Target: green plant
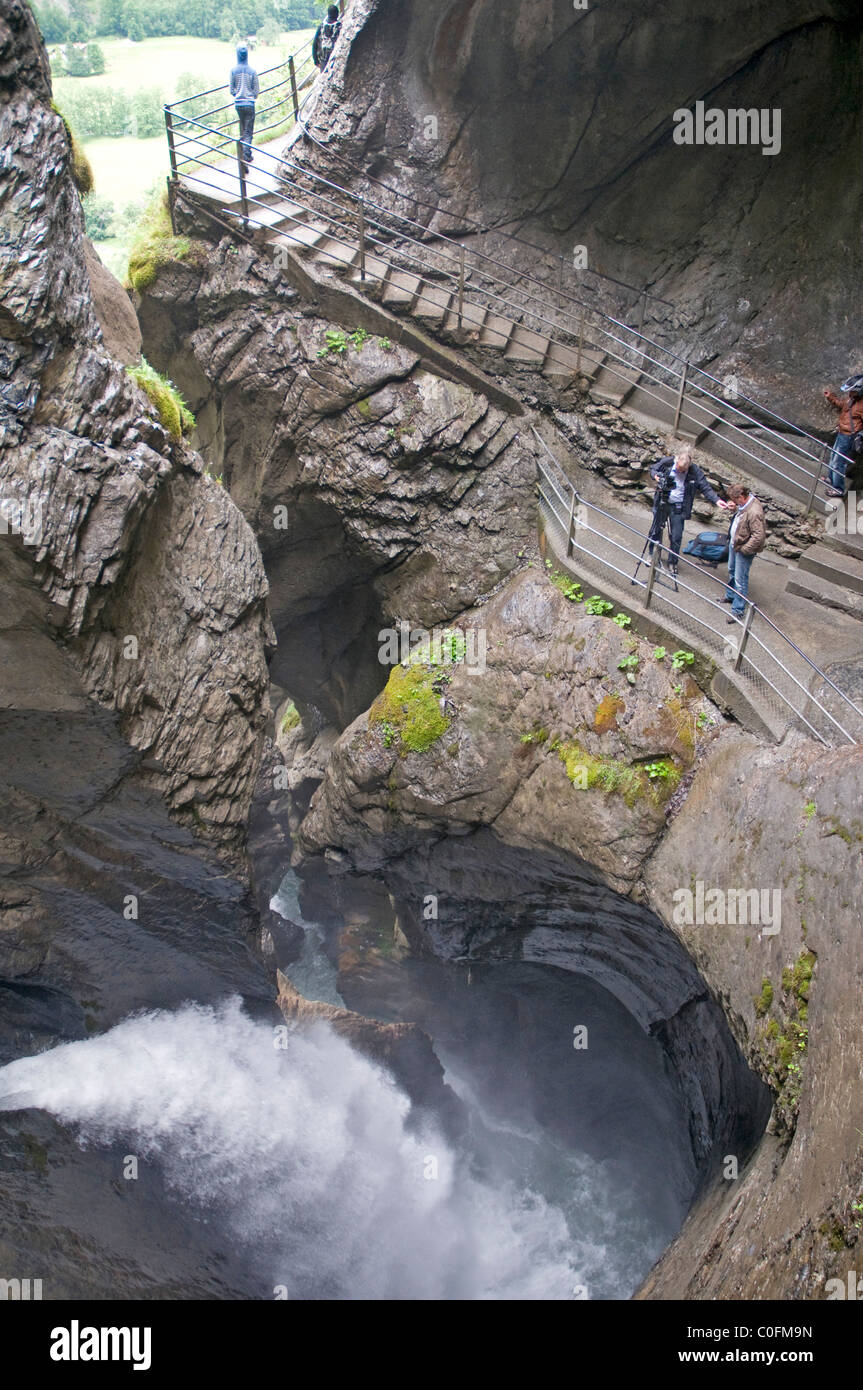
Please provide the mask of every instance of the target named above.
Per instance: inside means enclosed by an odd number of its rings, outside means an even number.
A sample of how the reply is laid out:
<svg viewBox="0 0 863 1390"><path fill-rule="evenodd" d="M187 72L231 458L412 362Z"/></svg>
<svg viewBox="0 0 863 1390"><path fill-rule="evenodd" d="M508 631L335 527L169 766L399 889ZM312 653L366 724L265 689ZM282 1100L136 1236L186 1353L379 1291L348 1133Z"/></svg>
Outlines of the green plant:
<svg viewBox="0 0 863 1390"><path fill-rule="evenodd" d="M417 646L411 651L409 659L410 664L424 664L434 667L460 663L466 655L466 640L463 634L456 630L444 629L427 642ZM440 679L446 683L451 681L450 674L442 674Z"/></svg>
<svg viewBox="0 0 863 1390"><path fill-rule="evenodd" d="M631 684L635 685L635 672L639 664L639 657L635 654L631 654L620 659L617 664L618 669L625 671L627 681Z"/></svg>
<svg viewBox="0 0 863 1390"><path fill-rule="evenodd" d="M175 386L166 378L157 373L143 357L139 365L127 368L128 375L148 396L162 424L173 439L179 440L195 426L195 419Z"/></svg>
<svg viewBox="0 0 863 1390"><path fill-rule="evenodd" d="M550 580L563 596L573 602L579 603L583 601L583 592L580 584L557 570L549 574Z"/></svg>
<svg viewBox="0 0 863 1390"><path fill-rule="evenodd" d="M768 977L763 977L762 982L762 987L760 995L755 997L755 1013L760 1017L767 1013L773 1001L774 993L772 983Z"/></svg>
<svg viewBox="0 0 863 1390"><path fill-rule="evenodd" d="M548 739L548 731L543 728L539 728L520 736L520 743L529 745L545 743Z"/></svg>
<svg viewBox="0 0 863 1390"><path fill-rule="evenodd" d="M618 612L611 620L623 630L627 628L631 625L631 618L622 612Z"/></svg>
<svg viewBox="0 0 863 1390"><path fill-rule="evenodd" d="M365 329L360 327L355 330L350 336L350 340L357 352L361 351L365 343L371 335Z"/></svg>
<svg viewBox="0 0 863 1390"><path fill-rule="evenodd" d="M596 616L603 616L609 613L613 608L613 604L603 599L598 595L593 595L585 601L585 610L588 614Z"/></svg>
<svg viewBox="0 0 863 1390"><path fill-rule="evenodd" d="M804 808L804 817L807 823L814 817L817 811L817 806L815 801L809 801Z"/></svg>
<svg viewBox="0 0 863 1390"><path fill-rule="evenodd" d="M317 355L320 359L327 356L331 352L337 355L343 355L347 352L348 346L347 336L343 330L329 329L325 331L325 346L320 349Z"/></svg>
<svg viewBox="0 0 863 1390"><path fill-rule="evenodd" d="M694 653L683 650L678 650L673 653L672 658L672 669L679 671L693 664L695 659Z"/></svg>
<svg viewBox="0 0 863 1390"><path fill-rule="evenodd" d="M698 728L702 730L709 727L713 727L714 721L705 710L700 710L696 717L696 724Z"/></svg>
<svg viewBox="0 0 863 1390"><path fill-rule="evenodd" d="M648 776L652 781L659 780L665 781L671 776L674 770L666 761L655 761L645 765L645 770Z"/></svg>
<svg viewBox="0 0 863 1390"><path fill-rule="evenodd" d="M388 352L393 350L393 345L391 341L388 337L381 337L379 340L379 345L381 349Z"/></svg>
<svg viewBox="0 0 863 1390"><path fill-rule="evenodd" d="M653 658L659 662L664 660L667 654L667 649L663 646L657 646L653 652Z"/></svg>

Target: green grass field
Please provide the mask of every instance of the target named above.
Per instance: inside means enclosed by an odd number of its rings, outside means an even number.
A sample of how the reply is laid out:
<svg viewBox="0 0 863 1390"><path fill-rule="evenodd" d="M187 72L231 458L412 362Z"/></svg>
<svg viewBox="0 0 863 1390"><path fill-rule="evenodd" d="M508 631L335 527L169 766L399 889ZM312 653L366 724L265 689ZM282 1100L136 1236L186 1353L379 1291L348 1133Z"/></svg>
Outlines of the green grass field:
<svg viewBox="0 0 863 1390"><path fill-rule="evenodd" d="M106 71L102 75L80 78L54 78L54 98L62 109L64 93L72 88L77 91L99 85L122 86L128 92L157 85L164 90L166 102L174 98L179 77L190 72L205 79L205 87L213 87L227 82L230 70L236 60L234 46L214 39L180 36L148 39L136 44L126 39L102 39L98 41L106 59ZM250 54L250 61L259 73L282 62L312 37L313 29L283 35L278 46L258 46Z"/></svg>
<svg viewBox="0 0 863 1390"><path fill-rule="evenodd" d="M123 87L128 93L143 88L161 87L166 102L175 99L178 80L183 73L194 73L205 89L226 83L235 60L235 46L213 39L184 36L148 39L136 44L126 39L99 39L106 61L105 74L83 78L54 78L54 99L62 111L65 94L71 90L79 92L93 86ZM110 199L118 210L145 198L168 175L169 163L166 137L147 138L93 138L82 142L94 171L96 193ZM260 73L285 61L313 36L313 29L283 35L278 46L259 46L250 52L250 62ZM119 278L124 279L131 236L94 243L104 263Z"/></svg>

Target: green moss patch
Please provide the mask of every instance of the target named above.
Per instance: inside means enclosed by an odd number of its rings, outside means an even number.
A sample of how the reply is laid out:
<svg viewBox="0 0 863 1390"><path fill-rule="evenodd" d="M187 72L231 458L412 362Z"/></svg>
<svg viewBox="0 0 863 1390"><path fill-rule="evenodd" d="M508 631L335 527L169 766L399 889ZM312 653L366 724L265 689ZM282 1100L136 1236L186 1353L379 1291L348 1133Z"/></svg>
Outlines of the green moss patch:
<svg viewBox="0 0 863 1390"><path fill-rule="evenodd" d="M95 185L95 180L93 170L89 160L66 118L53 101L51 107L62 121L70 146L70 168L73 181L79 193L82 197L92 192Z"/></svg>
<svg viewBox="0 0 863 1390"><path fill-rule="evenodd" d="M150 205L143 217L129 254L128 277L130 286L141 293L154 282L160 269L170 264L190 259L199 260L203 252L201 245L187 237L178 237L173 234L166 194L163 194Z"/></svg>
<svg viewBox="0 0 863 1390"><path fill-rule="evenodd" d="M370 708L369 723L371 727L380 726L386 745L391 746L397 741L402 752L424 753L449 729L451 721L440 708L439 671L427 666L413 663L406 667L399 665L394 667L386 686Z"/></svg>
<svg viewBox="0 0 863 1390"><path fill-rule="evenodd" d="M640 800L645 799L656 806L668 800L680 781L680 772L670 760L657 760L650 763L629 763L601 755L590 754L576 741L560 742L556 750L573 785L587 790L596 789L608 794L619 794L630 809Z"/></svg>
<svg viewBox="0 0 863 1390"><path fill-rule="evenodd" d="M761 994L755 998L755 1014L763 1020L755 1039L762 1072L776 1094L775 1111L777 1134L790 1139L796 1123L802 1082L802 1065L809 1045L808 1018L809 997L816 959L813 952L804 949L792 964L782 970L780 986L776 991L767 976L763 980Z"/></svg>
<svg viewBox="0 0 863 1390"><path fill-rule="evenodd" d="M163 426L174 439L179 440L195 426L195 419L175 386L168 380L155 371L143 357L139 366L127 368L129 376L148 396Z"/></svg>
<svg viewBox="0 0 863 1390"><path fill-rule="evenodd" d="M301 721L300 715L292 701L287 707L281 721L280 728L282 733L286 734L299 725Z"/></svg>

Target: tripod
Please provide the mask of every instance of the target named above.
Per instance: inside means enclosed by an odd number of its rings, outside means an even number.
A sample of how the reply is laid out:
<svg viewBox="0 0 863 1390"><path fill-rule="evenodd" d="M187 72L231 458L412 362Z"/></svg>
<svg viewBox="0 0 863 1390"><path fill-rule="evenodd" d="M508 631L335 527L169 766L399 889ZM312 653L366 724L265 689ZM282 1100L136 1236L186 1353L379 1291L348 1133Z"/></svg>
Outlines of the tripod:
<svg viewBox="0 0 863 1390"><path fill-rule="evenodd" d="M672 554L670 546L664 545L662 538L667 524L669 527L669 543L671 539L670 522L670 488L662 486L656 505L650 528L630 583L634 585L641 565L644 561L645 554L649 545L659 546L658 566L662 567L662 551ZM675 594L679 591L676 576L676 565L669 563L667 567L674 586Z"/></svg>

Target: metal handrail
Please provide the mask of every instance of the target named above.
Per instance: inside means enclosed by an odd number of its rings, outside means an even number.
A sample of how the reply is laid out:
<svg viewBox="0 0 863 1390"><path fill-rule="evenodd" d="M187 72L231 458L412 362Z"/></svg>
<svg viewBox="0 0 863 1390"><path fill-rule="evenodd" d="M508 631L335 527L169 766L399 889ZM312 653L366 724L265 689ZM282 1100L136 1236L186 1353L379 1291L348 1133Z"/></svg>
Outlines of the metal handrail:
<svg viewBox="0 0 863 1390"><path fill-rule="evenodd" d="M723 422L733 433L744 435L748 432L738 423L742 420L780 441L786 450L796 450L812 466L812 472L807 475L807 482L813 482L807 508L811 507L816 487L825 469L825 462L821 455L824 449L824 442L801 427L747 397L738 395L737 399L743 402L757 412L761 418L757 418L723 395L718 395L705 386L687 379L688 374L692 373L722 390L724 384L703 368L689 363L678 354L649 338L639 329L632 328L591 305L590 312L635 338L635 344L624 344L626 352L637 351L638 346L642 346L639 376L649 375L644 371L644 362L649 360L656 369L668 373L672 382L680 388L682 397L690 407L693 403L692 395L686 396L687 385L718 407L716 414L723 416ZM517 272L519 281L532 284L547 294L551 294L558 302L557 314L562 314L562 301L565 299L583 309L587 307L571 293L560 286L555 290L536 277L525 272ZM756 455L735 438L729 438L727 431L723 437L747 457L760 463L777 476L801 488L805 485L802 481L798 482ZM379 212L423 232L426 237L433 236L438 242L445 241L461 250L457 243L440 233L430 233L428 228L387 209L377 208ZM546 257L550 253L523 238L495 229L484 228L474 222L474 230L482 234L491 231L505 240L528 247ZM340 154L336 154L339 162L405 201L409 196L374 176L367 175ZM798 473L806 472L803 465L761 438L760 447L782 460L783 465L796 469ZM467 248L471 256L512 274L514 268L472 248ZM264 76L284 69L314 46L308 41L286 62L265 71ZM319 149L328 155L330 151L310 133L298 110L297 118L304 135ZM166 106L166 114L176 112L180 120L190 120L176 109L193 99L192 95ZM338 185L330 185L338 188L341 194L350 196L375 209L377 205ZM645 289L641 291L611 277L603 277L599 271L592 273L624 286L637 294L646 295L651 293ZM800 442L806 440L816 447L819 456L812 454ZM411 201L416 205L425 207L433 211L438 210L412 196ZM518 305L520 313L532 313L532 305ZM310 170L303 168L304 175L312 179L322 177ZM630 374L624 378L629 384L642 386L641 381L633 382ZM614 340L614 336L600 326L599 330L604 336ZM226 89L226 83L220 88L215 88L200 95L209 95L216 91ZM206 114L217 114L221 110L228 110L231 103ZM704 426L707 433L716 434L710 422ZM610 364L605 364L613 374L620 376ZM787 431L791 431L795 438L791 441L787 437ZM653 353L663 355L665 362L655 357ZM542 322L549 323L544 315L538 315ZM611 352L618 361L623 361L618 354ZM787 427L782 431L776 429L775 425ZM300 105L300 111L306 104L307 98ZM662 300L671 307L670 302ZM557 329L556 321L552 326ZM667 383L655 382L660 385Z"/></svg>
<svg viewBox="0 0 863 1390"><path fill-rule="evenodd" d="M715 404L714 416L701 423L705 433L718 436L724 426L726 432L722 435L739 453L767 470L776 477L801 488L811 483L810 506L824 466L823 460L812 456L797 442L792 445L810 464L811 472L800 462L762 439L757 441L764 452L781 462L783 468L778 468L767 458L761 457L750 449L751 438L735 419L730 418L731 413L760 429L765 429L763 423L748 415L739 407L715 395L703 386L696 385L694 389L703 397ZM431 234L438 245L433 248L403 230L405 226L422 233L425 239L429 236L428 228L383 208L294 161L261 149L261 155L274 161L285 169L295 169L307 180L333 190L342 198L347 197L363 207L366 214L371 210L402 225L401 239L416 247L421 246L423 250L431 249L440 259L448 260L453 268L451 279L455 280L456 255L447 256L440 248L440 242L462 255L463 247L442 234ZM558 319L567 318L571 325L569 332L574 336L576 332L573 316L559 307L555 311L557 318L552 321L529 302L527 307L485 288L473 286L498 305L515 311L516 319L527 312L546 329L551 345L560 330ZM622 354L638 350L599 323L598 330L605 342L591 344L624 367L622 373L608 360L603 365L613 374L634 386L632 365ZM672 389L656 373L667 372L678 385L683 378L676 377L673 369L642 349L638 369L638 386L649 398L667 406L668 402L649 388L644 378L661 388ZM655 351L669 355L665 349L609 316L592 309L590 311L622 331L651 346ZM471 257L511 273L511 268L482 253L471 251ZM565 292L560 298L565 298L585 312L586 307L582 302ZM187 123L213 134L202 122L194 118L183 118ZM702 402L689 396L686 401L689 410L698 409ZM520 274L519 278L545 288L535 277ZM500 277L484 271L491 283L500 283ZM804 476L800 480L788 475L788 468ZM768 426L766 431L779 439L779 434ZM648 361L657 371L649 371L646 365ZM511 294L514 288L511 284L505 286ZM622 350L617 352L609 343L613 343ZM807 437L803 431L798 431L798 437ZM741 437L729 436L728 430ZM821 450L823 444L813 439ZM583 322L579 328L583 335ZM709 374L701 372L710 380ZM782 441L788 448L788 441Z"/></svg>
<svg viewBox="0 0 863 1390"><path fill-rule="evenodd" d="M332 151L314 136L309 130L302 118L299 123L305 137L328 157L333 157L349 169L406 201L434 212L440 211L416 196L406 194L363 170L348 160L338 151ZM639 340L664 353L682 366L686 365L690 371L694 371L707 378L721 389L725 384L703 368L688 362L678 354L649 338L639 330L621 323L601 310L592 309L599 314L636 335ZM740 395L739 399L757 410L765 413L775 420L821 447L824 442L800 426L745 395ZM523 238L504 232L497 228L484 228L479 224L473 223L474 230L481 234L492 233L505 239L538 251L544 256L553 255L549 251ZM631 290L638 295L645 294L674 309L674 303L656 295L645 289L641 290L600 272L593 271L593 273ZM561 294L559 290L546 284L523 272L517 272L527 279L534 280L555 297ZM727 407L732 404L721 396L723 406ZM445 236L441 233L432 233L436 236ZM560 261L567 264L561 256ZM761 422L753 421L756 425ZM465 221L472 222L472 218Z"/></svg>
<svg viewBox="0 0 863 1390"><path fill-rule="evenodd" d="M752 625L756 617L799 657L811 674L811 679L823 681L861 722L863 730L863 712L827 674L749 598L743 601L747 617L742 626L748 640L737 650L737 662L749 664L787 709L804 723L823 742L827 742L801 709L781 690L765 671L759 669L748 652L748 641L754 641L758 646L801 693L803 706L814 705L849 744L859 742L766 643ZM601 517L642 540L642 533L625 521L593 503L586 501L578 492L535 427L531 426L532 433L553 465L553 472L538 456L537 465L541 479L552 487L567 511L563 517L548 495L543 497L558 524L567 534L567 541L641 588L647 589L647 583L627 574L605 556L593 552L569 533L575 505ZM600 529L589 524L579 527L577 535L602 535L604 542L638 562L643 556ZM679 605L663 593L662 601L708 631L725 644L728 636L714 628L696 613ZM674 562L724 590L726 585L719 579L681 556ZM721 613L720 604L680 579L678 572L677 586ZM655 542L658 551L670 554L669 548L661 542ZM558 479L563 483L564 493L558 486Z"/></svg>

